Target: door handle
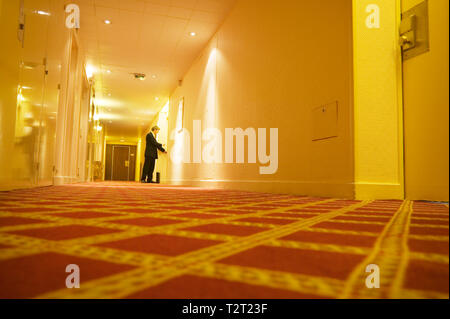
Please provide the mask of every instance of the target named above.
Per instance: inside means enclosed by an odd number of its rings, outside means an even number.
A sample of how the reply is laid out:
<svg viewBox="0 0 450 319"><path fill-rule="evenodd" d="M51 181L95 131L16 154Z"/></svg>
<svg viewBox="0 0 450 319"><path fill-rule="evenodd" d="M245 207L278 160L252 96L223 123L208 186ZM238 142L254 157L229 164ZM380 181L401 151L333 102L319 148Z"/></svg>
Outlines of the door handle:
<svg viewBox="0 0 450 319"><path fill-rule="evenodd" d="M410 38L406 35L401 35L399 39L399 45L403 47L404 46L410 44L412 42Z"/></svg>
<svg viewBox="0 0 450 319"><path fill-rule="evenodd" d="M404 51L412 49L416 47L416 36L417 18L414 14L404 18L401 23L400 27L400 31L399 44L403 49Z"/></svg>
<svg viewBox="0 0 450 319"><path fill-rule="evenodd" d="M402 50L403 61L407 60L422 54L428 52L430 48L429 41L429 15L428 4L430 1L426 0L409 10L402 13L402 19L399 30L399 44Z"/></svg>

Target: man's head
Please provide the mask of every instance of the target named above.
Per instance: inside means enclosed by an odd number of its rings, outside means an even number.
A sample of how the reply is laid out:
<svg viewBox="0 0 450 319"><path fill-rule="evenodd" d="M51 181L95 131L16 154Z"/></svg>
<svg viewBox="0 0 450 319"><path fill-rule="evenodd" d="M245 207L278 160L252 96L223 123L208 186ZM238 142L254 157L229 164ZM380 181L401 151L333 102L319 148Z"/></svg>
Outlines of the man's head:
<svg viewBox="0 0 450 319"><path fill-rule="evenodd" d="M155 127L152 127L151 131L153 132L155 136L157 135L160 130L161 129L157 126L153 126Z"/></svg>

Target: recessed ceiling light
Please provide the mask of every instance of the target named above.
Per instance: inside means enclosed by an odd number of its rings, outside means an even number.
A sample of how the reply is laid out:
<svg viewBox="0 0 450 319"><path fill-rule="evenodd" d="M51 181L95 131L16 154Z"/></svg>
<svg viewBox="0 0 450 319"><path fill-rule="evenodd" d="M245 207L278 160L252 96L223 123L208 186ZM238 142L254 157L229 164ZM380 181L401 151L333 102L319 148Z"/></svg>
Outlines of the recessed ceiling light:
<svg viewBox="0 0 450 319"><path fill-rule="evenodd" d="M107 109L109 113L110 112L113 110L110 108Z"/></svg>
<svg viewBox="0 0 450 319"><path fill-rule="evenodd" d="M36 11L36 13L40 15L50 16L51 14L47 12L40 10Z"/></svg>
<svg viewBox="0 0 450 319"><path fill-rule="evenodd" d="M22 62L21 65L24 69L26 69L30 70L34 69L39 65L38 63L30 62Z"/></svg>
<svg viewBox="0 0 450 319"><path fill-rule="evenodd" d="M197 35L196 32L192 32L191 31L190 36L195 37Z"/></svg>
<svg viewBox="0 0 450 319"><path fill-rule="evenodd" d="M32 87L26 86L21 86L21 88L25 90L29 90L33 88Z"/></svg>
<svg viewBox="0 0 450 319"><path fill-rule="evenodd" d="M106 70L106 73L110 74L112 72L110 70Z"/></svg>
<svg viewBox="0 0 450 319"><path fill-rule="evenodd" d="M159 101L159 97L155 97L155 101Z"/></svg>
<svg viewBox="0 0 450 319"><path fill-rule="evenodd" d="M104 19L104 23L108 25L110 25L112 22L110 20L106 19L105 21Z"/></svg>
<svg viewBox="0 0 450 319"><path fill-rule="evenodd" d="M155 79L157 78L157 75L152 75L152 78Z"/></svg>
<svg viewBox="0 0 450 319"><path fill-rule="evenodd" d="M132 73L132 74L135 78L136 79L143 81L145 80L146 76L145 74L141 73Z"/></svg>

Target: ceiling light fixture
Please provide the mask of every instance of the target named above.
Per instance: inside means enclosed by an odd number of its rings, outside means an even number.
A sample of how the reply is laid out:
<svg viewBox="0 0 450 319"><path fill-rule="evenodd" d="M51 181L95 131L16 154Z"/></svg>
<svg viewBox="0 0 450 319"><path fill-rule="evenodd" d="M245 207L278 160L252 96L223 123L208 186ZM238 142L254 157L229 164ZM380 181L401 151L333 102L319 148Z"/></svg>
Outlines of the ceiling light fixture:
<svg viewBox="0 0 450 319"><path fill-rule="evenodd" d="M157 77L157 75L152 75L152 79L156 79Z"/></svg>
<svg viewBox="0 0 450 319"><path fill-rule="evenodd" d="M195 37L197 35L196 32L192 32L191 31L190 36Z"/></svg>
<svg viewBox="0 0 450 319"><path fill-rule="evenodd" d="M106 73L110 74L111 72L111 70L106 70Z"/></svg>
<svg viewBox="0 0 450 319"><path fill-rule="evenodd" d="M132 74L135 78L136 79L143 81L145 80L146 76L145 74L141 73L132 73Z"/></svg>
<svg viewBox="0 0 450 319"><path fill-rule="evenodd" d="M36 12L39 16L40 15L50 16L51 14L47 12L41 10L37 10Z"/></svg>
<svg viewBox="0 0 450 319"><path fill-rule="evenodd" d="M93 77L94 73L96 72L96 68L94 66L90 65L86 65L85 69L87 78L89 79Z"/></svg>
<svg viewBox="0 0 450 319"><path fill-rule="evenodd" d="M30 62L22 62L21 65L24 69L31 70L32 70L39 66L39 64L38 63Z"/></svg>
<svg viewBox="0 0 450 319"><path fill-rule="evenodd" d="M110 25L112 22L110 20L106 19L105 21L104 19L104 23L108 25Z"/></svg>

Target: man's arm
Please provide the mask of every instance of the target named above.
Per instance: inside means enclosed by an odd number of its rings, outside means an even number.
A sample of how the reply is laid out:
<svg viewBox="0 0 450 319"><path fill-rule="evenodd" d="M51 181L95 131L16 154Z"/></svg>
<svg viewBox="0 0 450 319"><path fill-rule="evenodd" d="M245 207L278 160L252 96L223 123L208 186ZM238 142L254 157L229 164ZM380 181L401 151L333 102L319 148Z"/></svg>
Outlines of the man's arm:
<svg viewBox="0 0 450 319"><path fill-rule="evenodd" d="M165 153L167 151L163 148L162 144L158 143L154 136L152 135L154 134L150 134L150 143L152 144L160 150L160 151Z"/></svg>
<svg viewBox="0 0 450 319"><path fill-rule="evenodd" d="M166 153L166 150L163 148L162 144L159 144L158 148L161 152Z"/></svg>
<svg viewBox="0 0 450 319"><path fill-rule="evenodd" d="M156 139L155 138L152 133L149 133L148 137L149 137L148 141L146 141L158 148L163 146L161 145L163 144L158 143Z"/></svg>

